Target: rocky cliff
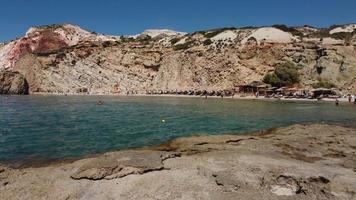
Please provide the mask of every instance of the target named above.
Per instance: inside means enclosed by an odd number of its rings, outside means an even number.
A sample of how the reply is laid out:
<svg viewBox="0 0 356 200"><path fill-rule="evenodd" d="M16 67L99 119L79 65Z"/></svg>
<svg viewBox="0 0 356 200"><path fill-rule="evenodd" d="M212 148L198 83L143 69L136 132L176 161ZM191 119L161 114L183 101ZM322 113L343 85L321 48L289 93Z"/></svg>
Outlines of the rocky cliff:
<svg viewBox="0 0 356 200"><path fill-rule="evenodd" d="M301 75L300 87L310 88L319 81L327 81L333 83L343 93L356 93L356 25L335 26L325 29L319 29L307 26L294 28L281 25L257 28L252 27L238 28L228 28L194 32L189 34L167 30L150 30L135 36L109 36L87 31L75 25L65 24L31 28L22 38L0 45L0 71L20 72L28 83L30 93L46 93L69 94L81 93L98 94L124 94L130 91L141 93L154 90L217 90L232 89L237 85L263 79L264 75L273 71L276 64L288 61L294 63Z"/></svg>

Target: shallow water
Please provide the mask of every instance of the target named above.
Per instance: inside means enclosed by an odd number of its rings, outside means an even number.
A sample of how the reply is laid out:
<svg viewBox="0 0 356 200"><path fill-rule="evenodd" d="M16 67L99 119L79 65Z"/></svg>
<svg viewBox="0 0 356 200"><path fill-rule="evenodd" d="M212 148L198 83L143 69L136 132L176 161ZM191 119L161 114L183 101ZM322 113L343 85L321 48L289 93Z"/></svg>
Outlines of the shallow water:
<svg viewBox="0 0 356 200"><path fill-rule="evenodd" d="M333 103L285 102L273 102L227 99L178 98L168 97L128 97L106 96L0 96L0 162L21 161L32 159L54 159L75 158L92 154L116 150L162 143L177 137L201 134L216 134L249 132L268 128L285 126L297 123L337 123L349 125L356 125L356 106L347 104L337 107ZM95 105L98 100L104 101L104 105Z"/></svg>

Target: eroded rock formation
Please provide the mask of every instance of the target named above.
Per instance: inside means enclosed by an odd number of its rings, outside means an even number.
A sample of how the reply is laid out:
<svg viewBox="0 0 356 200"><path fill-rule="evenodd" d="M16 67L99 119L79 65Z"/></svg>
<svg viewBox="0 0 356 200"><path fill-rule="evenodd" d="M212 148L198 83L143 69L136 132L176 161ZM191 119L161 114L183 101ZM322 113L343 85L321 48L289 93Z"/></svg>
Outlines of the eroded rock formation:
<svg viewBox="0 0 356 200"><path fill-rule="evenodd" d="M142 93L149 91L204 90L221 90L230 89L237 85L262 80L264 75L274 70L274 65L283 62L291 62L297 67L301 77L300 87L311 88L313 84L321 80L325 80L333 83L344 93L351 93L356 92L356 33L348 31L354 26L342 26L325 29L318 29L310 27L302 27L292 28L283 26L258 28L222 29L203 31L187 34L164 30L151 30L139 35L128 37L105 36L84 30L77 26L66 24L31 28L24 37L5 44L0 49L0 70L19 71L28 80L30 93L52 93L65 94L78 93L101 94L125 94L131 91ZM321 48L325 54L319 55Z"/></svg>

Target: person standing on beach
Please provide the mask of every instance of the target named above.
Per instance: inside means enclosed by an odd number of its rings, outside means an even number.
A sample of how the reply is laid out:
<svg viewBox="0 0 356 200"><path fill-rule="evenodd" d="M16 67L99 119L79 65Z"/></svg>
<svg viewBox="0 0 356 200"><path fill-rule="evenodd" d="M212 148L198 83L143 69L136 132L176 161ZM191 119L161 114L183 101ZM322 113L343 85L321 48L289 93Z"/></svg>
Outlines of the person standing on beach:
<svg viewBox="0 0 356 200"><path fill-rule="evenodd" d="M335 103L336 106L339 106L339 102L338 98L336 98Z"/></svg>
<svg viewBox="0 0 356 200"><path fill-rule="evenodd" d="M352 95L350 94L348 98L350 104L352 101Z"/></svg>

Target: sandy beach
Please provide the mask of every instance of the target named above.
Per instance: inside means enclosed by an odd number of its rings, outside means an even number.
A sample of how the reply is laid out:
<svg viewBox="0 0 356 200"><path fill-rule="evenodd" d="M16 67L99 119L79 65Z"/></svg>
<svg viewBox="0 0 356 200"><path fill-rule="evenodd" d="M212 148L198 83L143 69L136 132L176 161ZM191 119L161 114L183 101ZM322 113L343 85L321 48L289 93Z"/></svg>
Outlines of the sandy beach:
<svg viewBox="0 0 356 200"><path fill-rule="evenodd" d="M307 99L299 98L301 99L295 98L266 98L263 96L258 97L258 98L254 96L245 96L235 95L233 96L229 96L221 98L222 97L216 96L209 96L206 98L223 99L227 99L244 100L248 100L267 101L276 101L295 102L324 102L335 103L335 99L333 98L323 98L319 100L317 99ZM200 98L205 99L205 96L176 95L162 94L164 95L143 95L139 94L141 95L130 95L133 96L138 96L145 97L143 96L156 97L170 97L189 98ZM350 103L349 102L348 98L338 98L340 104L350 104L354 104L353 101Z"/></svg>
<svg viewBox="0 0 356 200"><path fill-rule="evenodd" d="M266 98L263 96L261 96L257 98L255 96L249 95L241 95L237 94L239 95L230 96L226 96L222 98L219 96L208 96L207 99L212 99L210 98L219 99L226 99L247 100L251 100L272 101L289 101L308 102L335 102L335 98L323 98L319 100L318 99L292 98ZM166 97L187 98L199 98L203 99L207 98L205 96L187 95L162 94L158 95L159 94L132 94L128 95L120 94L67 94L45 93L36 93L32 95L45 96L57 95L60 96L113 96L124 97L128 96L133 97ZM347 98L338 98L339 102L344 103L349 103ZM351 103L353 104L354 97L353 99L352 97L352 101Z"/></svg>
<svg viewBox="0 0 356 200"><path fill-rule="evenodd" d="M356 129L332 125L318 124L310 125L294 125L286 128L272 129L256 133L240 135L200 136L176 139L168 143L152 147L107 153L93 157L70 162L58 163L37 167L29 167L21 169L10 169L4 166L0 168L0 189L1 199L151 199L323 199L356 199Z"/></svg>

